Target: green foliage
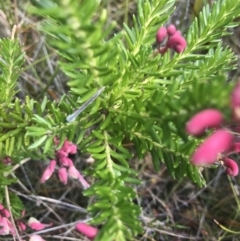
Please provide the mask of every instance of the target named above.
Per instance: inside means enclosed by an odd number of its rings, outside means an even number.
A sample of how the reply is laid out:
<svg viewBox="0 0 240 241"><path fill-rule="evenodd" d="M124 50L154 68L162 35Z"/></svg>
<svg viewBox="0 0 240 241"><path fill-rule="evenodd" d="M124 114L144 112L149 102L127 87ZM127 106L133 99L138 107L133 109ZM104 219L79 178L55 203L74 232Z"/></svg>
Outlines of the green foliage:
<svg viewBox="0 0 240 241"><path fill-rule="evenodd" d="M161 163L165 163L170 174L174 178L188 177L200 186L205 184L197 168L189 163L190 157L198 142L184 133L185 123L192 114L206 107L215 107L221 109L228 116L228 96L232 85L225 84L227 72L236 65L236 58L230 49L222 46L221 37L228 35L228 28L238 25L234 20L240 13L240 2L228 0L216 1L212 8L206 5L185 34L188 44L186 50L181 54L168 52L163 56L154 56L152 47L157 29L165 23L174 9L174 0L166 0L138 1L138 14L133 17L133 26L124 25L124 30L110 37L114 25L107 26L107 12L99 6L100 1L75 0L41 1L32 0L33 5L28 10L33 14L41 15L44 19L40 28L46 35L49 43L61 56L60 67L69 78L68 84L70 91L58 103L49 101L45 96L41 103L28 97L23 102L16 97L16 83L20 74L23 61L23 54L17 40L4 39L0 42L1 56L0 66L1 70L0 83L1 87L0 104L0 149L1 157L10 156L17 162L27 155L34 159L52 157L54 153L53 138L58 135L60 142L59 147L64 142L65 138L78 144L81 153L90 153L95 160L94 164L85 172L95 178L95 183L83 193L87 196L95 196L95 202L87 208L93 215L93 224L104 224L95 240L118 241L129 240L143 231L139 220L141 208L133 202L137 195L134 188L139 182L136 171L131 168L128 161L134 156L128 146L133 146L139 158L143 158L147 152L151 153L154 168L158 171ZM66 122L66 117L96 93L101 87L106 87L103 92L75 121ZM12 182L6 180L0 174L0 185L7 185ZM4 166L1 170L2 175L9 170Z"/></svg>
<svg viewBox="0 0 240 241"><path fill-rule="evenodd" d="M16 85L23 63L23 54L20 46L19 45L18 41L3 39L4 40L0 40L0 50L1 54L0 67L2 74L1 72L0 81L0 99L1 107L5 108L4 107L4 104L8 104L12 101L16 94Z"/></svg>

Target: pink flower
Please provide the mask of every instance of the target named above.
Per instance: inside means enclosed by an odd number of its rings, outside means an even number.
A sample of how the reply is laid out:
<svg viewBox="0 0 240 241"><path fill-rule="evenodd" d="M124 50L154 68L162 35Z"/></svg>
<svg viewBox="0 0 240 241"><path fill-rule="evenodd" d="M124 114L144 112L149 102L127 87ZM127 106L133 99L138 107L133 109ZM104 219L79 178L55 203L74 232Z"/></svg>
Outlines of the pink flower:
<svg viewBox="0 0 240 241"><path fill-rule="evenodd" d="M48 167L51 172L54 172L56 164L56 160L51 160Z"/></svg>
<svg viewBox="0 0 240 241"><path fill-rule="evenodd" d="M77 152L77 146L71 142L70 142L66 140L63 145L62 148L62 150L68 153L69 154L76 154Z"/></svg>
<svg viewBox="0 0 240 241"><path fill-rule="evenodd" d="M78 178L80 174L79 172L73 164L70 168L69 166L68 172L69 176L75 179L79 179Z"/></svg>
<svg viewBox="0 0 240 241"><path fill-rule="evenodd" d="M58 160L60 165L63 166L68 167L72 165L73 165L73 163L71 159L67 157L60 157Z"/></svg>
<svg viewBox="0 0 240 241"><path fill-rule="evenodd" d="M220 111L213 109L207 109L200 112L195 115L187 122L186 127L186 131L190 134L196 136L200 135L208 128L219 127L223 120L222 114Z"/></svg>
<svg viewBox="0 0 240 241"><path fill-rule="evenodd" d="M173 36L171 35L175 34L176 30L177 32L175 25L172 24L167 27L167 32L169 36Z"/></svg>
<svg viewBox="0 0 240 241"><path fill-rule="evenodd" d="M56 161L55 160L51 160L49 165L48 166L45 170L42 176L40 181L41 183L45 183L52 175L54 171L56 165Z"/></svg>
<svg viewBox="0 0 240 241"><path fill-rule="evenodd" d="M90 187L90 185L83 177L79 172L79 176L78 179L82 185L84 189L86 189Z"/></svg>
<svg viewBox="0 0 240 241"><path fill-rule="evenodd" d="M97 234L98 233L98 229L89 225L88 225L84 223L77 223L75 227L77 231L81 233L90 239L92 239L93 240Z"/></svg>
<svg viewBox="0 0 240 241"><path fill-rule="evenodd" d="M14 235L16 234L14 228L12 224L8 219L8 218L0 216L0 235L7 235L11 234Z"/></svg>
<svg viewBox="0 0 240 241"><path fill-rule="evenodd" d="M26 226L25 223L24 223L20 220L16 220L16 223L18 228L21 232L26 230ZM22 210L21 214L21 218L22 216L23 218L26 212L26 210Z"/></svg>
<svg viewBox="0 0 240 241"><path fill-rule="evenodd" d="M5 209L1 210L1 213L4 217L9 218L10 217L10 213L7 209L3 208Z"/></svg>
<svg viewBox="0 0 240 241"><path fill-rule="evenodd" d="M88 183L76 168L75 166L71 166L70 168L69 166L68 172L69 176L75 179L78 179L82 185L84 189L88 189L86 188L90 187L89 183Z"/></svg>
<svg viewBox="0 0 240 241"><path fill-rule="evenodd" d="M21 232L26 230L26 226L25 223L23 223L19 218L17 221L16 219L16 224L18 228ZM24 210L22 210L21 215L21 217L24 217L26 211Z"/></svg>
<svg viewBox="0 0 240 241"><path fill-rule="evenodd" d="M159 28L156 35L156 39L157 43L162 43L163 41L167 36L167 31L166 27L163 27Z"/></svg>
<svg viewBox="0 0 240 241"><path fill-rule="evenodd" d="M28 240L31 241L47 241L45 240L41 237L42 236L37 235L31 235L30 239Z"/></svg>
<svg viewBox="0 0 240 241"><path fill-rule="evenodd" d="M58 151L57 149L56 154L58 158L67 157L68 155L68 153L61 149L59 150Z"/></svg>
<svg viewBox="0 0 240 241"><path fill-rule="evenodd" d="M229 158L226 158L223 160L224 164L225 168L226 166L226 173L231 176L236 176L238 174L239 170L237 163L233 160Z"/></svg>
<svg viewBox="0 0 240 241"><path fill-rule="evenodd" d="M22 221L18 221L16 222L18 227L20 231L25 231L26 230L26 226Z"/></svg>
<svg viewBox="0 0 240 241"><path fill-rule="evenodd" d="M181 38L181 42L183 43L179 44L177 44L172 48L178 53L182 53L185 49L187 44L184 38L182 36Z"/></svg>
<svg viewBox="0 0 240 241"><path fill-rule="evenodd" d="M41 178L40 182L43 183L50 178L53 173L56 166L57 165L61 167L58 171L58 176L61 182L66 185L68 180L68 178L67 169L71 168L69 174L76 175L76 170L73 170L75 169L70 167L74 165L72 160L68 157L70 155L68 154L73 154L77 153L77 146L71 142L67 140L65 140L63 145L60 149L55 151L56 160L52 160L49 165L45 170ZM54 140L54 144L57 145L61 142L55 136ZM78 178L79 174L78 176L73 178Z"/></svg>
<svg viewBox="0 0 240 241"><path fill-rule="evenodd" d="M192 163L196 165L200 165L211 164L215 162L218 158L218 155L223 152L229 151L230 150L232 146L233 136L229 131L225 130L218 130L206 139L200 146L200 147L195 150L191 159Z"/></svg>
<svg viewBox="0 0 240 241"><path fill-rule="evenodd" d="M52 226L52 223L48 224L41 223L41 222L36 219L32 217L28 220L28 225L31 229L39 231L40 230L44 229L44 228Z"/></svg>
<svg viewBox="0 0 240 241"><path fill-rule="evenodd" d="M68 178L67 169L65 167L61 167L63 168L60 168L58 172L58 176L61 182L65 185L67 184Z"/></svg>

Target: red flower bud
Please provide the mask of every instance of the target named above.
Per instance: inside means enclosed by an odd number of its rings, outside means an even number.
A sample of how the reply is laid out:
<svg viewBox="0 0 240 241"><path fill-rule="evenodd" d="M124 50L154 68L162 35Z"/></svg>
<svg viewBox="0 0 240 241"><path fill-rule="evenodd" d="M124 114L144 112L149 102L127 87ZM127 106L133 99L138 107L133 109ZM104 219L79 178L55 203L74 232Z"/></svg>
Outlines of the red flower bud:
<svg viewBox="0 0 240 241"><path fill-rule="evenodd" d="M195 115L188 121L186 125L186 129L187 133L196 136L200 135L206 130L204 129L217 127L222 123L223 118L221 112L217 110L213 109L207 109L200 112Z"/></svg>
<svg viewBox="0 0 240 241"><path fill-rule="evenodd" d="M185 50L186 46L186 42L184 39L185 43L183 44L174 46L173 48L177 53L181 53Z"/></svg>
<svg viewBox="0 0 240 241"><path fill-rule="evenodd" d="M195 151L192 156L191 160L194 165L201 165L210 164L214 163L217 159L219 154L230 150L232 146L233 136L229 131L225 130L218 130L206 139Z"/></svg>
<svg viewBox="0 0 240 241"><path fill-rule="evenodd" d="M163 41L167 36L167 31L166 27L162 27L158 29L156 36L156 40L158 43L162 43Z"/></svg>
<svg viewBox="0 0 240 241"><path fill-rule="evenodd" d="M184 51L184 48L185 50L187 44L185 39L181 35L180 31L176 31L173 35L169 37L167 44L167 47L172 48L177 52L179 53Z"/></svg>
<svg viewBox="0 0 240 241"><path fill-rule="evenodd" d="M223 160L224 164L225 168L226 166L226 173L231 176L236 176L238 174L239 170L237 163L233 160L229 158L226 158Z"/></svg>
<svg viewBox="0 0 240 241"><path fill-rule="evenodd" d="M177 31L173 34L175 35L170 36L167 42L167 47L171 48L175 46L177 44L179 44L179 38L183 37L181 36L181 32L179 31Z"/></svg>
<svg viewBox="0 0 240 241"><path fill-rule="evenodd" d="M171 35L175 34L176 30L177 32L175 25L172 24L167 27L167 32L169 36L173 36Z"/></svg>

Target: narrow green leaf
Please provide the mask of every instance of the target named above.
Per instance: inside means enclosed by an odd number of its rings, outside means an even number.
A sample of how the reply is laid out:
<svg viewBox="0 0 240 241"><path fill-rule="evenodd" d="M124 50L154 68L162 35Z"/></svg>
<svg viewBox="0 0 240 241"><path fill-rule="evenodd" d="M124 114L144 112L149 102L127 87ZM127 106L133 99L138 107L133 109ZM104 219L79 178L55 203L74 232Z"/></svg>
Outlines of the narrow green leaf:
<svg viewBox="0 0 240 241"><path fill-rule="evenodd" d="M42 143L43 145L43 143L47 138L49 136L45 135L43 136L28 147L28 149L33 149L41 145Z"/></svg>

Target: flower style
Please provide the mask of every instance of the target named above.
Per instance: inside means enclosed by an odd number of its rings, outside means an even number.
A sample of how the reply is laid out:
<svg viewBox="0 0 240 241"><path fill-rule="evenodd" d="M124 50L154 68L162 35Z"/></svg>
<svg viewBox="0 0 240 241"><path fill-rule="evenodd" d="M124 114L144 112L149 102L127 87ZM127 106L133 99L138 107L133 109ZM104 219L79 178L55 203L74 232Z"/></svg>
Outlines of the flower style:
<svg viewBox="0 0 240 241"><path fill-rule="evenodd" d="M96 236L98 232L98 229L87 224L83 223L79 222L81 223L77 223L75 227L77 231L81 233L90 239L93 240Z"/></svg>

